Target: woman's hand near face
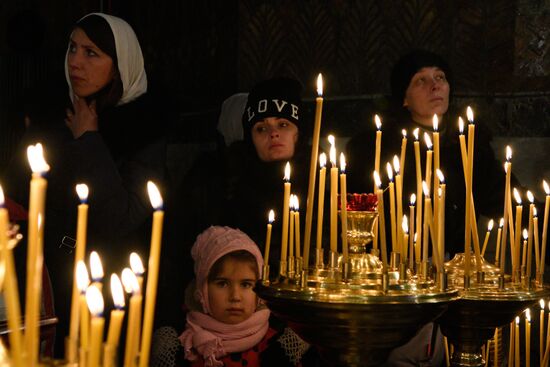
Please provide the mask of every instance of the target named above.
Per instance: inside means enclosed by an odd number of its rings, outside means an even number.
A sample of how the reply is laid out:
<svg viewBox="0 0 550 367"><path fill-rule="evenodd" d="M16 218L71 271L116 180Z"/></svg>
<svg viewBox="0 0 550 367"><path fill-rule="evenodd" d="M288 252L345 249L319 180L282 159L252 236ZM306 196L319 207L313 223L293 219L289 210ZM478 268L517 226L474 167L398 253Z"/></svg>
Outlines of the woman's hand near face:
<svg viewBox="0 0 550 367"><path fill-rule="evenodd" d="M73 106L74 112L68 109L67 108L66 114L67 116L65 120L66 124L71 131L74 138L76 139L83 135L86 131L98 131L98 119L96 111L96 105L95 100L88 105L85 99L75 95L73 101Z"/></svg>

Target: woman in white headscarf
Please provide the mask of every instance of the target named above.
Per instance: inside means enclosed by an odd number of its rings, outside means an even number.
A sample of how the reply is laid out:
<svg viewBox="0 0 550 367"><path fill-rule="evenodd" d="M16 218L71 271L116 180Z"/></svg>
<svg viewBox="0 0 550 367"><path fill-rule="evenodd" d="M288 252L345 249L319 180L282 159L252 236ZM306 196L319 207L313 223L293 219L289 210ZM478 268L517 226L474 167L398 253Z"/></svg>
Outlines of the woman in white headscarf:
<svg viewBox="0 0 550 367"><path fill-rule="evenodd" d="M166 156L166 147L162 105L158 106L147 92L147 80L141 48L133 30L127 22L119 18L101 13L92 13L80 19L72 30L65 60L65 70L72 106L66 110L64 138L49 149L47 141L43 141L46 153L51 155L46 228L45 260L51 274L55 297L56 313L60 320L58 341L62 342L68 326L70 294L72 284L74 255L70 246L75 235L75 217L78 200L74 190L76 183L86 183L90 189L89 204L88 251L97 250L104 261L105 273L118 272L128 263L128 255L134 250L144 257L148 254L149 223L152 211L146 188L146 181L153 180L163 192Z"/></svg>

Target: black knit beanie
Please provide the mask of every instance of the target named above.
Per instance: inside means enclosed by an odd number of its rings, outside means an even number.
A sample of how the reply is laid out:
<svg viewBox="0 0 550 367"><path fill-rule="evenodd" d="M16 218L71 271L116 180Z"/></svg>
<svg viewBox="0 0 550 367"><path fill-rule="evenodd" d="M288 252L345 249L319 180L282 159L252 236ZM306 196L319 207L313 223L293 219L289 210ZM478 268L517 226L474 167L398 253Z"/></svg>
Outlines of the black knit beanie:
<svg viewBox="0 0 550 367"><path fill-rule="evenodd" d="M404 100L405 94L412 78L419 70L425 67L436 67L441 69L445 74L446 78L451 86L451 71L448 64L441 56L426 50L413 50L400 58L394 66L391 73L391 86L392 98L400 105L402 105Z"/></svg>
<svg viewBox="0 0 550 367"><path fill-rule="evenodd" d="M302 86L297 80L286 78L274 78L259 83L253 87L249 94L248 99L242 119L245 140L250 139L252 128L256 122L268 117L277 117L284 118L294 123L299 127L299 118L302 106L301 99Z"/></svg>

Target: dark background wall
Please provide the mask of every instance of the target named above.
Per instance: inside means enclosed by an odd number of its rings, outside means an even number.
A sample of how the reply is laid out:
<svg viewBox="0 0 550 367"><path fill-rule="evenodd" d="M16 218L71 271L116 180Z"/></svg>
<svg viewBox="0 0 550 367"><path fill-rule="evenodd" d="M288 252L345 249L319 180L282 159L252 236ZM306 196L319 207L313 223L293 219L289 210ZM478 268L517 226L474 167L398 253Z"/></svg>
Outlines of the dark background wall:
<svg viewBox="0 0 550 367"><path fill-rule="evenodd" d="M129 0L53 0L47 1L5 0L0 3L0 169L5 165L22 125L20 112L30 90L38 86L47 87L63 83L63 59L70 27L81 16L89 12L102 10L126 18L134 27L144 50L150 84L175 100L179 118L173 123L173 143L199 143L212 140L220 104L228 96L239 91L245 91L258 80L281 74L293 76L304 84L306 97L313 98L315 77L321 71L325 77L326 106L322 130L334 131L341 136L350 136L372 124L372 115L387 108L389 68L401 54L412 47L423 47L442 54L448 59L454 72L454 105L461 111L468 103L473 105L479 118L498 136L508 138L544 138L550 135L550 0L421 0L387 1L367 0L273 1L245 0L165 0L161 1Z"/></svg>

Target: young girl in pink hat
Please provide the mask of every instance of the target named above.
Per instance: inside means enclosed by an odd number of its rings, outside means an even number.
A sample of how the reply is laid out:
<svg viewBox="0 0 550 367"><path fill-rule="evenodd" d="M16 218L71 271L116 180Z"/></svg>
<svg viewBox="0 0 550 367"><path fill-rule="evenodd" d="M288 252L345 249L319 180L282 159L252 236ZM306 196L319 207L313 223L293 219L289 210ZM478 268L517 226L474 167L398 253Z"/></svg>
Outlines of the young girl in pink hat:
<svg viewBox="0 0 550 367"><path fill-rule="evenodd" d="M185 331L179 337L185 357L179 361L185 366L229 367L236 366L302 366L301 359L310 346L290 330L270 316L270 312L261 302L253 290L256 281L260 279L263 259L257 245L243 232L228 227L212 226L199 235L191 251L194 262L195 281L194 287L188 288L186 304L189 309ZM312 364L316 364L314 354L308 351L306 359L311 359Z"/></svg>

